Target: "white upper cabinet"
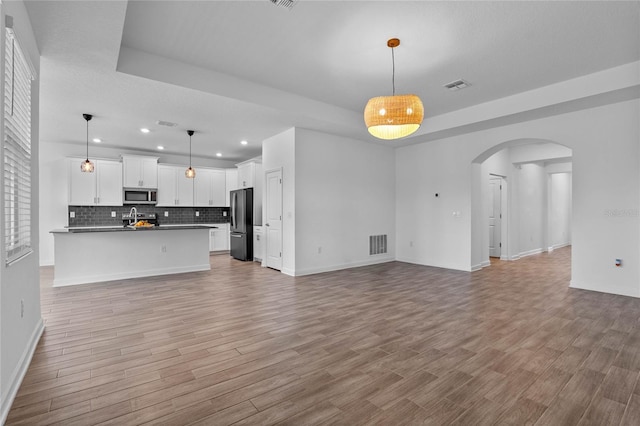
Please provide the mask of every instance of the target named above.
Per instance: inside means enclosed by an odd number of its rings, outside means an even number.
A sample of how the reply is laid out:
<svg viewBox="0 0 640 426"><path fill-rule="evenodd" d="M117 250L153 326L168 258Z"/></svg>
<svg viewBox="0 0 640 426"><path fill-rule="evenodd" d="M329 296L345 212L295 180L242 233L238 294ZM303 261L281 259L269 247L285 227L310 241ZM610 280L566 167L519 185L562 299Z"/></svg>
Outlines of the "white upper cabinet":
<svg viewBox="0 0 640 426"><path fill-rule="evenodd" d="M254 208L253 217L253 224L258 226L262 224L262 189L264 176L262 168L261 158L258 157L236 165L238 172L238 189L253 188L253 204Z"/></svg>
<svg viewBox="0 0 640 426"><path fill-rule="evenodd" d="M157 206L194 206L194 179L188 179L185 175L186 166L158 165ZM196 177L199 172L196 168Z"/></svg>
<svg viewBox="0 0 640 426"><path fill-rule="evenodd" d="M196 176L194 180L194 206L203 207L209 206L214 207L218 207L225 206L226 200L225 196L226 186L226 175L224 170L198 168L196 171Z"/></svg>
<svg viewBox="0 0 640 426"><path fill-rule="evenodd" d="M225 169L226 179L225 206L230 207L230 191L238 189L238 172L237 168L235 169Z"/></svg>
<svg viewBox="0 0 640 426"><path fill-rule="evenodd" d="M123 205L122 165L120 162L98 160L96 165L97 175L97 191L98 205L119 206Z"/></svg>
<svg viewBox="0 0 640 426"><path fill-rule="evenodd" d="M122 198L123 194L122 189L122 165L119 161L103 160L93 160L95 168L93 173L81 172L80 165L83 160L78 158L68 158L69 182L68 205L91 206L99 205L108 206L122 206L123 202Z"/></svg>
<svg viewBox="0 0 640 426"><path fill-rule="evenodd" d="M252 161L237 164L238 176L238 189L253 188L255 184L255 171L256 163Z"/></svg>
<svg viewBox="0 0 640 426"><path fill-rule="evenodd" d="M122 155L123 171L123 183L125 188L145 188L154 189L158 187L158 157L149 157L126 155Z"/></svg>

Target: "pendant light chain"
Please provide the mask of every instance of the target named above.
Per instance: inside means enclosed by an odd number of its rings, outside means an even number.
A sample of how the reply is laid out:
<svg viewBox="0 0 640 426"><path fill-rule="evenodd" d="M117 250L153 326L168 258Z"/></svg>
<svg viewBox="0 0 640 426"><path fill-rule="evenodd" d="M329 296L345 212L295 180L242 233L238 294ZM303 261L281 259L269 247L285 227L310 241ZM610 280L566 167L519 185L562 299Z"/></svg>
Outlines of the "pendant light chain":
<svg viewBox="0 0 640 426"><path fill-rule="evenodd" d="M88 130L88 119L86 122L86 142L87 140L86 147L86 157L88 161L88 143L89 139Z"/></svg>
<svg viewBox="0 0 640 426"><path fill-rule="evenodd" d="M192 166L192 143L191 138L192 140L192 135L189 135L190 139L190 163L189 165L191 169Z"/></svg>

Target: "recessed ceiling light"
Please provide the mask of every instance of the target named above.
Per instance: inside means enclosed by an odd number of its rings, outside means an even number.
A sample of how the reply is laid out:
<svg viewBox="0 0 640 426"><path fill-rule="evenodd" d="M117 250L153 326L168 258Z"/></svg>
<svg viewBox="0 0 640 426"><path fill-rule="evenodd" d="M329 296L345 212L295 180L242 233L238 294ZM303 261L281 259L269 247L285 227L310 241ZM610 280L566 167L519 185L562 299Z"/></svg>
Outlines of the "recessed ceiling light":
<svg viewBox="0 0 640 426"><path fill-rule="evenodd" d="M164 146L157 146L157 149L160 150L164 150Z"/></svg>
<svg viewBox="0 0 640 426"><path fill-rule="evenodd" d="M247 145L248 143L248 141L244 140L243 139L240 143L243 145Z"/></svg>
<svg viewBox="0 0 640 426"><path fill-rule="evenodd" d="M219 152L217 153L216 154L217 157L221 157L222 155L223 154Z"/></svg>
<svg viewBox="0 0 640 426"><path fill-rule="evenodd" d="M151 131L147 128L142 128L139 130L143 133L145 133L145 134L150 132Z"/></svg>
<svg viewBox="0 0 640 426"><path fill-rule="evenodd" d="M97 143L101 143L102 141L102 140L98 138L95 138L94 137L93 142Z"/></svg>

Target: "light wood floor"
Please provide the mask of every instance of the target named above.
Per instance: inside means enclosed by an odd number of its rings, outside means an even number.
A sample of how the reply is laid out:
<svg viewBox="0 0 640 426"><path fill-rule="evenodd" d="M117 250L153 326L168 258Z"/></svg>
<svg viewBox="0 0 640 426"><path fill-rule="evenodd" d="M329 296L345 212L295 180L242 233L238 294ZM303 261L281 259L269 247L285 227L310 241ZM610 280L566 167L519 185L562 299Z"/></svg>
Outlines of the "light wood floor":
<svg viewBox="0 0 640 426"><path fill-rule="evenodd" d="M296 278L224 256L211 256L213 271L52 289L52 269L42 269L42 308L47 328L7 420L9 425L59 424L63 425L198 424L210 425L411 424L505 425L640 424L640 300L567 288L570 277L570 248L508 262L498 262L473 274L394 262L386 264Z"/></svg>

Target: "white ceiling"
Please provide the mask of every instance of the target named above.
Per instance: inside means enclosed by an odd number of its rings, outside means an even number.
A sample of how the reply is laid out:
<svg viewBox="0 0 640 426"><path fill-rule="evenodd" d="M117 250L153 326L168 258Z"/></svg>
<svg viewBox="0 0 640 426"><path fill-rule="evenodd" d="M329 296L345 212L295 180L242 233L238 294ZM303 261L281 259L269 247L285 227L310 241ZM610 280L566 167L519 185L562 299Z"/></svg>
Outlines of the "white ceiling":
<svg viewBox="0 0 640 426"><path fill-rule="evenodd" d="M292 10L276 7L266 0L246 1L27 1L27 7L41 52L41 142L85 143L85 124L81 113L94 113L90 137L102 137L105 145L152 151L160 144L175 153L189 152L185 129L195 129L193 155L213 158L220 151L227 160L243 160L260 154L261 141L294 125L385 144L369 136L362 121L362 110L368 98L391 93L391 53L385 41L394 36L402 40L395 52L397 93L418 93L426 107L425 128L430 117L621 65L640 60L640 3L627 1L541 2L321 1L299 0ZM471 83L469 88L453 93L441 86L460 77ZM158 127L157 119L178 123L177 128ZM148 126L153 132L143 136L138 130ZM250 141L246 147L238 143L243 139Z"/></svg>

